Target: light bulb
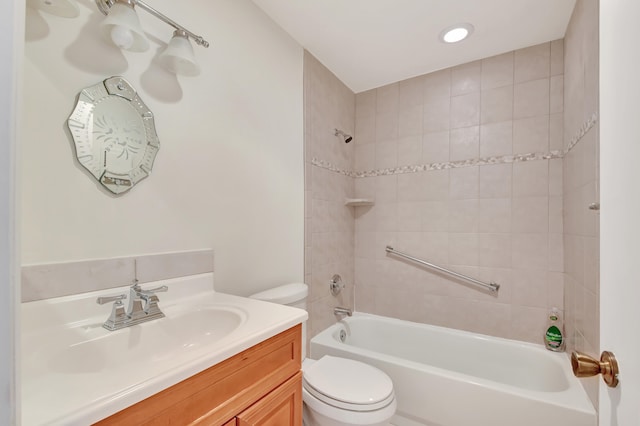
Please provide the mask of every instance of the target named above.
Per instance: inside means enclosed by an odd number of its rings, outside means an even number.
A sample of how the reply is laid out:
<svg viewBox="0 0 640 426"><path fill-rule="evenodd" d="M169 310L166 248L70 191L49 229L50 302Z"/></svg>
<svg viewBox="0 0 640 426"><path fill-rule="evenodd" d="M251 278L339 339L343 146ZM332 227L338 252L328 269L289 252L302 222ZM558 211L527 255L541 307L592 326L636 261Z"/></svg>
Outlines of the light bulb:
<svg viewBox="0 0 640 426"><path fill-rule="evenodd" d="M122 49L130 49L134 42L134 36L131 30L122 26L118 25L113 25L110 34L112 40L115 45Z"/></svg>
<svg viewBox="0 0 640 426"><path fill-rule="evenodd" d="M445 42L452 43L460 41L467 37L467 36L469 32L466 28L456 28L447 32L443 37Z"/></svg>
<svg viewBox="0 0 640 426"><path fill-rule="evenodd" d="M442 31L439 36L440 40L446 43L456 43L461 41L465 39L473 33L474 29L473 25L466 23L462 23L447 28Z"/></svg>

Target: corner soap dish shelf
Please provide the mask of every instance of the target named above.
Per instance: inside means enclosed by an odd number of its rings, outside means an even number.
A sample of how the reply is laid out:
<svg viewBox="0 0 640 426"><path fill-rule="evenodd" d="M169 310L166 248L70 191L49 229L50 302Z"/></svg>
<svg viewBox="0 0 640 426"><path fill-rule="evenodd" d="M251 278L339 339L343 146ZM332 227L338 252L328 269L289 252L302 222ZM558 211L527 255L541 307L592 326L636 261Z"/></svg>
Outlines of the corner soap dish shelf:
<svg viewBox="0 0 640 426"><path fill-rule="evenodd" d="M345 206L359 207L360 206L372 206L374 205L374 201L373 199L365 198L347 198L345 201Z"/></svg>

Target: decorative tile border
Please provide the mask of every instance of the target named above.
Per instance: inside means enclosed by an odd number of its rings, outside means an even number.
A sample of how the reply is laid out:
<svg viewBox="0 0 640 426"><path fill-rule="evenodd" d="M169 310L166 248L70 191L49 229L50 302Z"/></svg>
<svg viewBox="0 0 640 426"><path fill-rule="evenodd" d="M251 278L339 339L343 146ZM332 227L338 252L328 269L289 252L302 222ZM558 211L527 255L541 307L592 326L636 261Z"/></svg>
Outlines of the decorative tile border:
<svg viewBox="0 0 640 426"><path fill-rule="evenodd" d="M475 158L466 160L436 163L413 165L408 165L391 168L379 169L363 171L354 171L344 170L329 162L316 158L312 158L312 165L353 178L358 178L384 176L439 170L443 170L466 167L499 164L503 164L552 159L560 159L575 147L577 144L598 121L598 113L593 113L589 119L583 124L571 140L566 150L555 150L545 153L533 153Z"/></svg>
<svg viewBox="0 0 640 426"><path fill-rule="evenodd" d="M565 155L575 147L575 146L598 121L598 113L594 112L588 120L584 123L572 138L569 143L568 147L565 149L564 153Z"/></svg>
<svg viewBox="0 0 640 426"><path fill-rule="evenodd" d="M319 167L354 178L358 178L384 176L440 170L486 165L513 163L529 161L553 159L563 157L563 151L552 151L548 153L533 153L479 158L457 161L425 164L398 166L400 167L355 172L340 169L331 163L315 158L312 159L312 164Z"/></svg>

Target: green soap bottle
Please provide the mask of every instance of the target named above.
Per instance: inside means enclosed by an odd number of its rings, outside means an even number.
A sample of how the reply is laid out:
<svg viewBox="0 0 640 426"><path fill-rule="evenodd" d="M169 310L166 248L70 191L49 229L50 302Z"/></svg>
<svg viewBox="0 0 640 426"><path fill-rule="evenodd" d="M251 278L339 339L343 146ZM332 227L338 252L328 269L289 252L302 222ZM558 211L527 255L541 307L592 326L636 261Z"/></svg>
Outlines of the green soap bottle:
<svg viewBox="0 0 640 426"><path fill-rule="evenodd" d="M546 348L552 351L560 352L564 351L565 345L564 330L559 310L554 307L549 314L544 340Z"/></svg>

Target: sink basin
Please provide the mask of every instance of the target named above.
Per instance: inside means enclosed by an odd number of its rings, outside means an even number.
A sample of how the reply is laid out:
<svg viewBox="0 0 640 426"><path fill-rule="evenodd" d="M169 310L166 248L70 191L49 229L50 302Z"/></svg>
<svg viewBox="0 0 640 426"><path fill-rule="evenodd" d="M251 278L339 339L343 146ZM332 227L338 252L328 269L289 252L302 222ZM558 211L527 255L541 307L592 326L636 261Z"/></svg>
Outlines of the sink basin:
<svg viewBox="0 0 640 426"><path fill-rule="evenodd" d="M21 304L21 366L22 426L49 425L92 424L171 386L245 350L305 320L308 314L302 310L242 297L214 292L212 274L203 274L146 284L150 288L166 284L170 291L159 295L159 305L166 317L113 331L101 327L111 311L111 305L96 305L96 297L128 292L126 287Z"/></svg>
<svg viewBox="0 0 640 426"><path fill-rule="evenodd" d="M37 356L51 371L68 374L84 374L110 370L122 365L139 362L150 363L161 361L188 351L195 351L232 333L246 320L246 313L238 308L221 306L191 306L189 311L168 308L165 313L167 317L119 330L110 332L95 324L68 330L64 337L67 339L62 347L54 351L45 350Z"/></svg>

